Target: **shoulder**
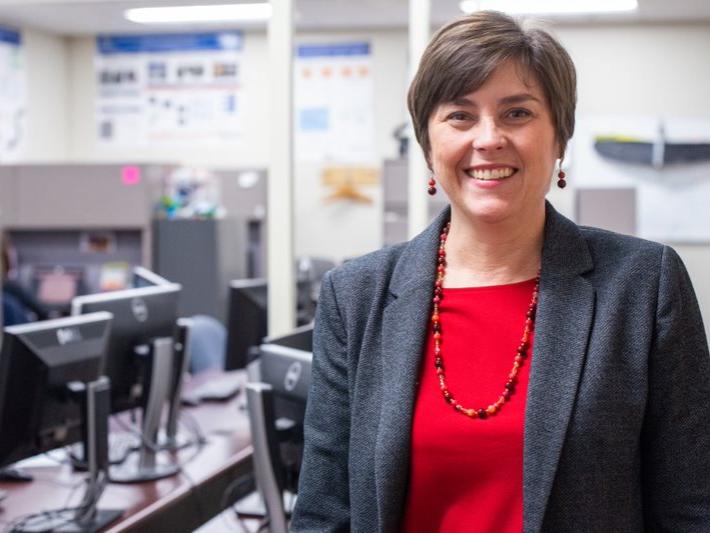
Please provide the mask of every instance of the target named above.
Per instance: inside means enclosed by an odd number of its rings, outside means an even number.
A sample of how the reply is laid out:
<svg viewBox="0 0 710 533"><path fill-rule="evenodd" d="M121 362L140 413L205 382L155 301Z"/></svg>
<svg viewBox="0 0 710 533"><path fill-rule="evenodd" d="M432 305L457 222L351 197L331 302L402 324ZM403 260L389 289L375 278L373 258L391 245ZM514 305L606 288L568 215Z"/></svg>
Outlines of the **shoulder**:
<svg viewBox="0 0 710 533"><path fill-rule="evenodd" d="M392 245L348 261L328 272L327 276L337 293L350 293L354 296L367 294L378 287L387 285L407 243Z"/></svg>
<svg viewBox="0 0 710 533"><path fill-rule="evenodd" d="M593 227L579 226L580 231L586 242L595 265L595 269L603 273L610 270L618 271L626 269L648 271L659 271L664 254L670 254L677 257L676 253L671 248L660 243Z"/></svg>

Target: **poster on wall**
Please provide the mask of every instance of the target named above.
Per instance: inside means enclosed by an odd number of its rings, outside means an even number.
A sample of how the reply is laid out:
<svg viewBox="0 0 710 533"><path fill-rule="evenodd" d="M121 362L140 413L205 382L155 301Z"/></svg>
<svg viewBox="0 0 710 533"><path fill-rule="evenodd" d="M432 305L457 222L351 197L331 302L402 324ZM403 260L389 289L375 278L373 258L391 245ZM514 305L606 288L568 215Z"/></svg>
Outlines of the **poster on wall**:
<svg viewBox="0 0 710 533"><path fill-rule="evenodd" d="M98 142L105 146L135 147L187 145L191 146L238 141L241 131L241 108L243 93L241 69L243 48L243 35L239 30L211 33L132 35L107 35L97 37L95 68L97 77L96 128Z"/></svg>
<svg viewBox="0 0 710 533"><path fill-rule="evenodd" d="M321 44L302 45L297 47L294 71L295 139L295 158L300 161L355 164L372 162L376 155L374 140L374 97L371 54L369 42Z"/></svg>
<svg viewBox="0 0 710 533"><path fill-rule="evenodd" d="M633 189L635 193L636 226L639 237L666 242L710 243L710 210L706 208L710 195L710 118L667 118L648 116L625 117L621 116L594 117L580 117L577 122L573 143L572 181L576 187L587 189L607 188Z"/></svg>
<svg viewBox="0 0 710 533"><path fill-rule="evenodd" d="M21 155L25 144L26 132L26 92L23 46L20 32L0 27L0 163L8 163L17 161Z"/></svg>

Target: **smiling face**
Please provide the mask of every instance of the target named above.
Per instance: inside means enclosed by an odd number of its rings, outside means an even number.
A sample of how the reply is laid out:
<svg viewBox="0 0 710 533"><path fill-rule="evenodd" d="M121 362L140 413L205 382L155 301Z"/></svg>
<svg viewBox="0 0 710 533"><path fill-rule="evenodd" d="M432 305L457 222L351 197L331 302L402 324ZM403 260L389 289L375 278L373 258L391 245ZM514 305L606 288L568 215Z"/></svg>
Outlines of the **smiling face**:
<svg viewBox="0 0 710 533"><path fill-rule="evenodd" d="M513 61L508 61L497 68L479 89L454 101L440 104L429 118L428 129L430 146L429 161L436 177L451 201L454 219L463 216L473 222L494 223L513 220L523 223L544 212L544 199L549 187L556 160L560 155L551 113L543 92L533 75L529 75Z"/></svg>

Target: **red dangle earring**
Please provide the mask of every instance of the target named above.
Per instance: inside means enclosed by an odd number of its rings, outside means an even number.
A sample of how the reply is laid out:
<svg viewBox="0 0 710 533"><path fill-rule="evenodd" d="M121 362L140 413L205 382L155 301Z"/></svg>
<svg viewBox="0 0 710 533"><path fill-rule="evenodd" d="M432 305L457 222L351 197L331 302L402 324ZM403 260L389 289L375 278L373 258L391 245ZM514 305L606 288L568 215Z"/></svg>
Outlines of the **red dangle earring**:
<svg viewBox="0 0 710 533"><path fill-rule="evenodd" d="M432 196L436 194L437 191L436 186L436 182L434 176L433 176L429 179L428 184L428 191L427 189L428 194Z"/></svg>
<svg viewBox="0 0 710 533"><path fill-rule="evenodd" d="M561 161L560 163L560 167L558 173L558 180L557 185L560 189L564 189L566 186L566 173L562 170L561 165Z"/></svg>

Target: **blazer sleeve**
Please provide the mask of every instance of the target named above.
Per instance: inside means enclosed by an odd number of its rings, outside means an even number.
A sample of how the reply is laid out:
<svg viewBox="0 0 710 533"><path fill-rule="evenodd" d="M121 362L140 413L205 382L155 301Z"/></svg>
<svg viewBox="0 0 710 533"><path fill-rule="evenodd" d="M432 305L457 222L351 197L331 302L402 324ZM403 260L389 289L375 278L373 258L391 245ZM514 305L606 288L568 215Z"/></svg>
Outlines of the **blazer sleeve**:
<svg viewBox="0 0 710 533"><path fill-rule="evenodd" d="M322 283L315 323L312 371L312 382L307 404L304 427L304 452L299 481L298 497L291 525L291 532L334 532L349 531L350 525L348 462L350 425L347 359L347 339L344 325L338 306L331 273L327 273Z"/></svg>
<svg viewBox="0 0 710 533"><path fill-rule="evenodd" d="M710 359L706 337L698 304L687 271L674 249L665 246L662 257L656 316L656 326L648 366L648 398L642 438L642 470L645 531L710 532Z"/></svg>

